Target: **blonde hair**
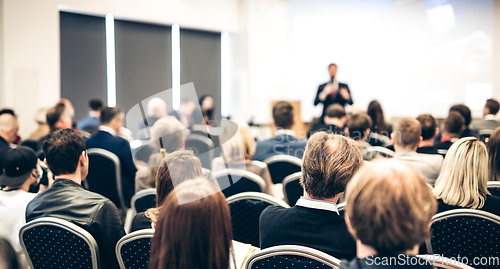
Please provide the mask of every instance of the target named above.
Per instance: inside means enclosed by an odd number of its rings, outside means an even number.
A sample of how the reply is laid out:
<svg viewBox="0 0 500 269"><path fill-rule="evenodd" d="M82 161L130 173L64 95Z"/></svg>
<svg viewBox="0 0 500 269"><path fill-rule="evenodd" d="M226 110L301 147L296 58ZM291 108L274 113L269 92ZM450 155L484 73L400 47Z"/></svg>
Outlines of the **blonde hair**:
<svg viewBox="0 0 500 269"><path fill-rule="evenodd" d="M346 192L346 212L350 223L355 232L354 237L360 240L363 244L371 246L381 255L401 253L423 243L430 235L429 226L432 216L437 212L437 202L422 175L409 166L397 160L383 160L363 167L348 184Z"/></svg>
<svg viewBox="0 0 500 269"><path fill-rule="evenodd" d="M223 132L221 136L222 147L227 162L240 162L246 159L252 159L255 151L255 140L252 135L249 126L245 122L237 120L229 120L227 125L224 127Z"/></svg>
<svg viewBox="0 0 500 269"><path fill-rule="evenodd" d="M155 122L151 129L151 146L158 150L161 148L160 139L161 137L163 146L168 153L170 153L182 148L184 141L183 131L184 127L175 117L171 116L167 116L160 119Z"/></svg>
<svg viewBox="0 0 500 269"><path fill-rule="evenodd" d="M451 146L446 155L440 175L436 181L433 193L436 198L444 200L442 201L449 205L478 209L483 207L485 202L486 196L490 194L487 188L487 183L489 175L488 160L488 155L486 147L483 142L474 137L467 137L459 140Z"/></svg>

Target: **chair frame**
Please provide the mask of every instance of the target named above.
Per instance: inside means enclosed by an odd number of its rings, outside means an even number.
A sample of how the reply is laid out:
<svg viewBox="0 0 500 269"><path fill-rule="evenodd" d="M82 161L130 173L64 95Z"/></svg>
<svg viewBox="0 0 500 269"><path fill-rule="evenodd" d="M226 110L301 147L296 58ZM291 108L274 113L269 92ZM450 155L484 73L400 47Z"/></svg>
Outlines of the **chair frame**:
<svg viewBox="0 0 500 269"><path fill-rule="evenodd" d="M383 142L385 145L383 146L387 146L392 145L392 143L391 138L385 135L384 135L377 133L370 132L370 136L373 138Z"/></svg>
<svg viewBox="0 0 500 269"><path fill-rule="evenodd" d="M87 150L87 154L90 155L96 155L100 156L105 157L113 161L115 165L115 172L116 176L115 181L121 208L123 209L127 209L124 198L123 193L121 179L121 164L119 158L113 153L109 151L103 149L97 148L92 148ZM85 185L88 185L88 181L87 184Z"/></svg>
<svg viewBox="0 0 500 269"><path fill-rule="evenodd" d="M231 169L225 169L214 172L212 174L215 179L216 182L218 182L218 178L229 175L239 177L245 177L258 184L260 188L262 193L263 193L266 188L266 183L264 179L263 179L259 176L249 171L241 169L233 169L229 168ZM220 189L220 183L219 186L220 191L222 191L222 189Z"/></svg>
<svg viewBox="0 0 500 269"><path fill-rule="evenodd" d="M431 255L427 254L427 255L423 254L421 255L417 255L417 257L428 260L428 261L434 265L439 265L434 267L438 268L457 269L474 269L474 268L459 262L455 260L452 260L448 258L440 256Z"/></svg>
<svg viewBox="0 0 500 269"><path fill-rule="evenodd" d="M475 217L484 219L495 223L500 225L500 216L484 211L480 210L470 209L454 209L439 213L433 216L431 223L431 227L432 229L432 224L438 221L452 217ZM434 254L432 247L430 238L425 242L427 251L429 254Z"/></svg>
<svg viewBox="0 0 500 269"><path fill-rule="evenodd" d="M288 205L290 201L289 201L286 190L286 186L291 182L301 178L302 176L302 172L296 172L284 178L283 182L282 183L283 186L282 187L283 192L285 201Z"/></svg>
<svg viewBox="0 0 500 269"><path fill-rule="evenodd" d="M337 204L337 209L340 214L340 211L345 211L346 206L346 202L342 202L342 203Z"/></svg>
<svg viewBox="0 0 500 269"><path fill-rule="evenodd" d="M198 134L190 134L185 138L185 142L190 139L195 139L202 142L207 144L209 146L209 150L210 151L206 152L208 155L209 153L209 168L211 168L211 164L213 159L214 159L214 153L213 151L215 147L214 142L209 138L205 136ZM196 152L195 156L196 155L197 156L201 153L199 152ZM185 147L188 149L194 147ZM200 154L206 154L204 153L202 153ZM202 165L203 167L203 163L202 161Z"/></svg>
<svg viewBox="0 0 500 269"><path fill-rule="evenodd" d="M291 207L287 204L270 195L264 193L252 192L243 192L229 197L226 199L228 203L229 204L242 200L251 199L258 200L270 203L270 204L278 206L281 206L285 208Z"/></svg>
<svg viewBox="0 0 500 269"><path fill-rule="evenodd" d="M86 242L89 247L91 255L92 261L92 269L99 269L100 264L99 257L99 253L98 244L90 233L84 229L68 221L62 219L51 217L42 217L29 222L22 227L19 232L19 239L22 249L23 253L27 260L28 264L30 268L34 268L23 239L24 233L30 229L35 227L47 225L55 227L64 229L72 233L81 238Z"/></svg>
<svg viewBox="0 0 500 269"><path fill-rule="evenodd" d="M156 197L156 188L148 188L135 193L131 199L131 208L127 211L127 215L126 215L124 227L126 232L130 232L131 226L134 218L137 214L137 211L135 207L135 202L136 200L145 196L152 195L154 194Z"/></svg>
<svg viewBox="0 0 500 269"><path fill-rule="evenodd" d="M126 235L120 239L117 243L115 248L115 252L119 265L121 269L126 269L121 254L122 247L127 243L128 243L137 239L148 238L153 238L153 237L155 230L153 229L143 229L131 233Z"/></svg>
<svg viewBox="0 0 500 269"><path fill-rule="evenodd" d="M260 260L275 256L286 255L292 255L304 257L315 260L333 268L339 268L340 264L340 260L325 253L321 251L311 248L303 246L293 245L282 245L268 248L255 252L251 255L245 264L245 269L251 269L254 263Z"/></svg>
<svg viewBox="0 0 500 269"><path fill-rule="evenodd" d="M265 159L265 160L262 161L268 166L268 170L271 164L278 162L287 162L299 166L297 167L301 167L302 165L302 160L299 158L293 156L280 154L281 155L275 155ZM281 183L283 183L283 182L286 177L282 179ZM272 178L273 182L275 182ZM287 177L290 176L289 174Z"/></svg>
<svg viewBox="0 0 500 269"><path fill-rule="evenodd" d="M363 157L369 153L381 153L389 156L392 157L395 155L395 152L384 147L378 146L369 146L371 147L367 147L363 152Z"/></svg>
<svg viewBox="0 0 500 269"><path fill-rule="evenodd" d="M487 184L487 188L493 188L500 189L500 181L488 181Z"/></svg>

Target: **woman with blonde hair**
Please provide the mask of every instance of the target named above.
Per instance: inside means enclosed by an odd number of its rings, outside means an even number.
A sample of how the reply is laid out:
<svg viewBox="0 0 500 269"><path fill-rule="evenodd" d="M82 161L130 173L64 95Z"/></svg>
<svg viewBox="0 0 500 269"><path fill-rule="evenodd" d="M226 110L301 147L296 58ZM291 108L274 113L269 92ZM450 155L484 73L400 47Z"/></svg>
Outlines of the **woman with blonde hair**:
<svg viewBox="0 0 500 269"><path fill-rule="evenodd" d="M436 182L433 192L434 196L438 199L438 212L442 212L447 210L463 208L478 209L500 215L500 198L491 195L487 188L487 182L489 178L488 158L488 154L485 144L474 137L467 137L459 140L452 145L446 155L441 172Z"/></svg>

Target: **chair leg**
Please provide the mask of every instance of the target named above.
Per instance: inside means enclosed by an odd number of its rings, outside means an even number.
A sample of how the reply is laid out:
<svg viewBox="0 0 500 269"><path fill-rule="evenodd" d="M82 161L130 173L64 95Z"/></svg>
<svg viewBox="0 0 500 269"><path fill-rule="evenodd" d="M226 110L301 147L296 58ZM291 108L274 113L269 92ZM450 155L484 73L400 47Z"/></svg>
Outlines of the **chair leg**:
<svg viewBox="0 0 500 269"><path fill-rule="evenodd" d="M124 229L127 234L130 233L132 223L134 216L135 218L136 213L133 209L129 209L127 212L124 225Z"/></svg>

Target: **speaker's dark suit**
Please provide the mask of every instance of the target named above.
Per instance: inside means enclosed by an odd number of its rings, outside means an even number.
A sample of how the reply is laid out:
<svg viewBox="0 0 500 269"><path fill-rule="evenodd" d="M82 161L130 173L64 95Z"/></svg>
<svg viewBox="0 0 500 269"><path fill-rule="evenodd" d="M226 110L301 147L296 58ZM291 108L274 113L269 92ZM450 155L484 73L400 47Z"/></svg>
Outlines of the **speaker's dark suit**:
<svg viewBox="0 0 500 269"><path fill-rule="evenodd" d="M321 117L321 121L323 121L323 117L326 113L327 108L331 105L337 103L343 106L347 104L353 105L352 96L350 96L350 99L345 99L341 96L340 91L341 88L346 88L350 95L351 95L350 91L348 85L343 83L339 83L339 86L337 91L335 95L328 95L324 101L320 100L319 96L329 82L322 84L318 87L318 89L314 103L315 106L319 104L319 103L323 103L323 112Z"/></svg>

